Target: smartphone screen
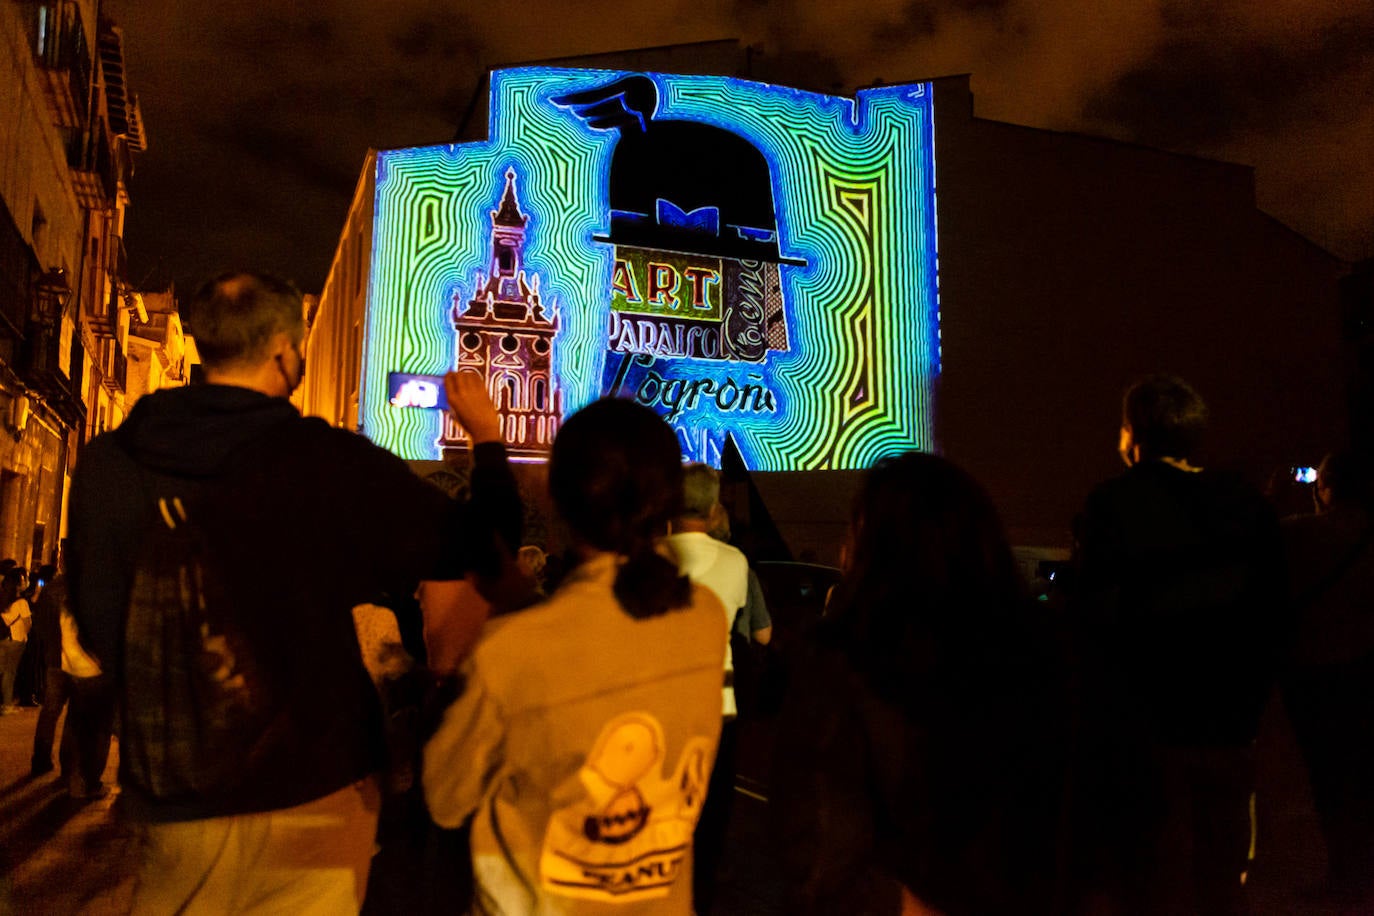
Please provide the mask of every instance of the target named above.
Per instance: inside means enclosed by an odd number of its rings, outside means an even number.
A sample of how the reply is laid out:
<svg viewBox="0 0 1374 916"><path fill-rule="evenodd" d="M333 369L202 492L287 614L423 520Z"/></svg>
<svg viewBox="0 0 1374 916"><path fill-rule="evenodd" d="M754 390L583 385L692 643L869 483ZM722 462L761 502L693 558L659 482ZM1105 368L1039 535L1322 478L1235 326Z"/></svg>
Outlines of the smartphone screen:
<svg viewBox="0 0 1374 916"><path fill-rule="evenodd" d="M1294 467L1292 470L1294 480L1299 483L1306 484L1312 484L1316 482L1317 476L1317 469L1312 467Z"/></svg>
<svg viewBox="0 0 1374 916"><path fill-rule="evenodd" d="M389 374L389 401L391 406L401 408L448 409L442 375L434 375L393 372Z"/></svg>

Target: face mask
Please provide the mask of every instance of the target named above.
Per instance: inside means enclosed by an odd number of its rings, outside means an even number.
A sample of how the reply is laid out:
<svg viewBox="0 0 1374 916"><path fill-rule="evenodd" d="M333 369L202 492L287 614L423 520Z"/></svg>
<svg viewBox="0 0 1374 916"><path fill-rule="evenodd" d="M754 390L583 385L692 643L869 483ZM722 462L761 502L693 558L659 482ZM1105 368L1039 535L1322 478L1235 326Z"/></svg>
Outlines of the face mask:
<svg viewBox="0 0 1374 916"><path fill-rule="evenodd" d="M292 352L297 356L297 372L294 381L286 370L279 354L277 358L278 368L288 388L288 396L298 388L303 380L305 372L305 355L294 342L291 346Z"/></svg>
<svg viewBox="0 0 1374 916"><path fill-rule="evenodd" d="M303 381L306 371L306 358L303 350L293 344L293 350L296 354L298 358L298 369L296 382L292 389L294 391Z"/></svg>

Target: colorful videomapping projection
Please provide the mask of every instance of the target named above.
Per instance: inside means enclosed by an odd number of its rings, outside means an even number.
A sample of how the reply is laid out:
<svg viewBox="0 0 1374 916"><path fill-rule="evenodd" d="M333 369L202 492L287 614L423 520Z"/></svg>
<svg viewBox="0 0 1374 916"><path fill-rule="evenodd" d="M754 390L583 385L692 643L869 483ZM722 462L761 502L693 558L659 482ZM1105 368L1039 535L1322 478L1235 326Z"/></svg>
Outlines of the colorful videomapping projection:
<svg viewBox="0 0 1374 916"><path fill-rule="evenodd" d="M508 447L517 460L544 460L562 417L605 393L634 399L657 410L677 432L685 457L719 466L728 439L755 471L864 468L886 453L933 446L933 389L940 367L931 86L920 84L864 89L852 100L728 78L523 67L492 73L489 141L379 152L360 421L370 438L407 459L430 459L467 447L461 430L433 406L432 381L401 379L400 374L438 375L460 366L483 372L501 411Z"/></svg>

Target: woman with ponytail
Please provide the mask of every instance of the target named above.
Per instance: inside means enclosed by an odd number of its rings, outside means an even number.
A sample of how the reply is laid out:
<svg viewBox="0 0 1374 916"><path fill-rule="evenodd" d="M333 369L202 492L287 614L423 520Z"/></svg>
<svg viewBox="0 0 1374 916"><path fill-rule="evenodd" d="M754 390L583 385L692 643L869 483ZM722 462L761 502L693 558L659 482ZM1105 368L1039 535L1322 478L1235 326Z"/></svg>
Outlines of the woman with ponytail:
<svg viewBox="0 0 1374 916"><path fill-rule="evenodd" d="M494 621L464 669L464 689L424 751L424 788L432 817L442 826L457 827L471 820L477 913L571 913L616 904L621 913L691 914L692 834L704 800L720 727L720 679L726 635L725 616L715 596L691 583L654 547L682 500L682 466L676 435L654 412L628 401L605 398L567 419L554 444L548 475L553 502L570 533L579 562L549 599L527 611Z"/></svg>

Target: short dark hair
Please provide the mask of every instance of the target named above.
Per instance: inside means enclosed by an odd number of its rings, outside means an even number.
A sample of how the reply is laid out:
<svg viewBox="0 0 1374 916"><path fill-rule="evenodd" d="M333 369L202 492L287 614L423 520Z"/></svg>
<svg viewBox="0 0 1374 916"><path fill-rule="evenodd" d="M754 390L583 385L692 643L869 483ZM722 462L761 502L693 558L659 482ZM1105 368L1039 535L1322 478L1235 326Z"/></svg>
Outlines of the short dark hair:
<svg viewBox="0 0 1374 916"><path fill-rule="evenodd" d="M254 363L264 358L268 342L277 333L288 333L298 340L303 330L303 298L298 289L289 282L267 274L233 270L208 281L197 291L190 304L189 322L201 359L206 366L213 368Z"/></svg>
<svg viewBox="0 0 1374 916"><path fill-rule="evenodd" d="M0 578L0 609L7 609L9 605L18 598L21 588L27 577L26 573L22 568L16 567L6 571Z"/></svg>
<svg viewBox="0 0 1374 916"><path fill-rule="evenodd" d="M1133 440L1139 446L1142 459L1174 458L1187 460L1195 458L1201 446L1208 422L1208 410L1203 400L1192 387L1177 377L1160 374L1144 378L1128 387L1123 399L1123 421L1130 428Z"/></svg>

